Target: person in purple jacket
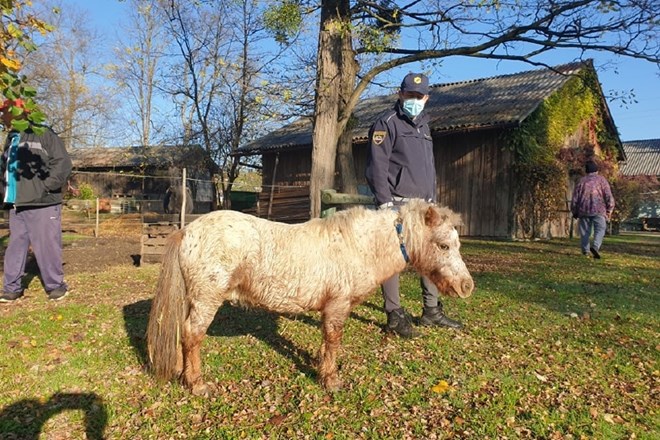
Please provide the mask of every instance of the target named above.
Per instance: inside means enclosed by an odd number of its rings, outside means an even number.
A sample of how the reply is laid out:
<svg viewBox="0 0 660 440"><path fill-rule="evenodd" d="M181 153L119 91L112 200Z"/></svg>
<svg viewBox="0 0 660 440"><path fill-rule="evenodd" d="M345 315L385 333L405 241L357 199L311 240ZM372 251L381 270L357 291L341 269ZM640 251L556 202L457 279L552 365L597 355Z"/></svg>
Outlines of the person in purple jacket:
<svg viewBox="0 0 660 440"><path fill-rule="evenodd" d="M601 258L600 250L606 230L607 222L611 216L615 206L615 202L608 181L602 176L598 174L598 164L591 160L586 162L585 167L586 175L579 180L574 189L571 204L571 211L574 218L579 219L578 227L581 238L581 246L582 254L586 256L590 254L597 259ZM591 231L593 230L593 241L590 246Z"/></svg>
<svg viewBox="0 0 660 440"><path fill-rule="evenodd" d="M379 209L397 209L412 198L419 198L432 202L437 202L437 189L435 163L428 116L424 111L424 107L429 98L429 80L425 75L418 73L409 73L403 79L395 105L376 120L370 129L367 164L365 175ZM413 328L410 314L400 305L399 284L398 274L383 282L382 287L384 306L387 317L386 332L397 334L405 338L415 337L419 333ZM420 325L446 327L460 330L464 324L446 316L436 287L427 277L421 277L422 298L424 307L420 320Z"/></svg>
<svg viewBox="0 0 660 440"><path fill-rule="evenodd" d="M63 194L62 189L66 184L72 168L72 163L61 139L48 127L38 133L29 128L21 132L13 129L12 120L24 118L27 111L20 100L5 100L0 107L0 114L3 126L8 133L0 165L2 176L0 191L4 209L9 210L9 242L5 251L3 271L3 287L0 302L11 303L22 297L24 289L22 282L28 251L31 246L37 261L43 286L50 300L60 300L67 295L68 287L64 280L62 253L61 217Z"/></svg>

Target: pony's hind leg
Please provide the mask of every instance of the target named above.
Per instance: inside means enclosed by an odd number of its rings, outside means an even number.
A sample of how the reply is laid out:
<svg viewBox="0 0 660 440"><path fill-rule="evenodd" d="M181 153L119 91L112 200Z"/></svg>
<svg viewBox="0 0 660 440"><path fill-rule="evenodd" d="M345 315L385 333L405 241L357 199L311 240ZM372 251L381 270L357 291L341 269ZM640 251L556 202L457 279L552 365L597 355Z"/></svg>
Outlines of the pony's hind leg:
<svg viewBox="0 0 660 440"><path fill-rule="evenodd" d="M202 307L197 303L193 303L190 308L189 314L184 324L181 339L183 359L183 371L182 378L184 385L191 389L192 393L196 395L204 395L208 394L208 387L202 379L201 370L201 360L200 351L201 345L206 335L207 330L213 319L217 310L216 306L210 307L208 303Z"/></svg>
<svg viewBox="0 0 660 440"><path fill-rule="evenodd" d="M335 391L341 388L342 384L338 374L336 360L340 346L345 322L350 313L350 305L341 303L332 302L327 304L322 313L322 320L323 340L319 355L319 370L320 380L323 386L329 391Z"/></svg>

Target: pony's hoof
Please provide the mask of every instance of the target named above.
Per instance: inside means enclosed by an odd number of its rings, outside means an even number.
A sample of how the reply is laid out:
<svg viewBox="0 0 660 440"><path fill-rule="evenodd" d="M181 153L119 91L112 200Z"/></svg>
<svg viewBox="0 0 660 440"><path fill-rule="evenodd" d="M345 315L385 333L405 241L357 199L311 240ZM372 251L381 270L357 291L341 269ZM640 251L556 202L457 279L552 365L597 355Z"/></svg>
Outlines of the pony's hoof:
<svg viewBox="0 0 660 440"><path fill-rule="evenodd" d="M209 385L201 381L192 385L191 390L192 394L196 396L209 397L210 393L210 390Z"/></svg>
<svg viewBox="0 0 660 440"><path fill-rule="evenodd" d="M333 378L328 378L324 380L324 388L329 392L334 392L339 391L342 387L343 383L339 378L335 377Z"/></svg>

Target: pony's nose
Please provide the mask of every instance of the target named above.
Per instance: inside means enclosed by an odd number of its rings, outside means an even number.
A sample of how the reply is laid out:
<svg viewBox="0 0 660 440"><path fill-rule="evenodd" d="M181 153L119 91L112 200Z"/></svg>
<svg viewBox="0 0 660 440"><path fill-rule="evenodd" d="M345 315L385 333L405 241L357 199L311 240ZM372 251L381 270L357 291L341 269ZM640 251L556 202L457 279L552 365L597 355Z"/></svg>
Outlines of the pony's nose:
<svg viewBox="0 0 660 440"><path fill-rule="evenodd" d="M472 293L474 289L474 283L472 279L467 279L462 282L461 286L461 290L462 292L461 297L469 297Z"/></svg>

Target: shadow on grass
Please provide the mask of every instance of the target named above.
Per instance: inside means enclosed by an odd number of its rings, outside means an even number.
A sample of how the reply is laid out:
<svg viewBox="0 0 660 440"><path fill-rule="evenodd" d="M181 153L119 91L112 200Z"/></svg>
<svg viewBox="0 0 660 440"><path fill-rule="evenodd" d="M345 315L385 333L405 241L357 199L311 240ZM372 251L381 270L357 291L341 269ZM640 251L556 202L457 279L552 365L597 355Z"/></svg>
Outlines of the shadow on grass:
<svg viewBox="0 0 660 440"><path fill-rule="evenodd" d="M103 439L108 418L108 414L105 405L100 397L93 393L57 393L45 402L38 399L23 399L7 406L0 411L0 439L7 440L11 439L32 440L38 440L44 425L52 417L62 412L70 410L83 410L85 429L87 439Z"/></svg>
<svg viewBox="0 0 660 440"><path fill-rule="evenodd" d="M124 325L130 344L133 348L141 364L146 365L148 360L146 348L146 342L145 337L149 313L151 306L152 300L141 300L134 303L125 305L123 309Z"/></svg>
<svg viewBox="0 0 660 440"><path fill-rule="evenodd" d="M278 332L279 320L280 315L257 309L247 309L224 304L218 311L206 334L210 336L232 337L236 336L251 335L265 343L279 354L291 360L299 371L309 378L316 379L316 372L314 367L315 359L314 355L301 348ZM297 315L290 318L316 328L319 328L319 321L307 315Z"/></svg>
<svg viewBox="0 0 660 440"><path fill-rule="evenodd" d="M34 254L30 250L26 257L26 262L24 270L24 274L21 280L21 284L23 289L27 289L30 284L35 277L39 277L39 268ZM0 245L0 260L3 260L6 250L6 245ZM43 285L43 281L41 284Z"/></svg>
<svg viewBox="0 0 660 440"><path fill-rule="evenodd" d="M219 309L207 332L207 336L214 337L232 337L250 335L264 342L278 353L291 360L299 371L309 378L316 379L315 356L301 348L278 332L279 320L280 315L256 309L247 309L226 304ZM147 356L145 336L149 313L151 306L151 300L143 300L124 306L123 311L125 328L131 345L143 366L147 364ZM294 316L296 320L320 330L320 322L316 319L305 314ZM358 316L354 316L361 320L365 319Z"/></svg>
<svg viewBox="0 0 660 440"><path fill-rule="evenodd" d="M514 255L525 251L531 254L555 254L564 256L573 255L580 258L581 251L579 238L543 240L538 242L513 241L507 240L480 240L476 238L463 239L463 246L471 249L490 253L495 250L497 254ZM607 235L603 241L601 252L605 256L617 254L621 256L633 258L637 256L651 257L660 257L660 234L655 235Z"/></svg>

